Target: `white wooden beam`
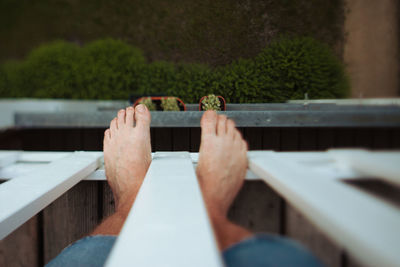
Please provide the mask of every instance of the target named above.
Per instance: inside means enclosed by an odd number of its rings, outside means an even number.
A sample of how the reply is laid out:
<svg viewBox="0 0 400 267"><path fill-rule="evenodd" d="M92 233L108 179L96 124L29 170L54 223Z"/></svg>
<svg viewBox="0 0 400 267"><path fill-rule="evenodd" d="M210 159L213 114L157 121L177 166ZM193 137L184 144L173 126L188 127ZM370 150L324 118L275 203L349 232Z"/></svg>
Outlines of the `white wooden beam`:
<svg viewBox="0 0 400 267"><path fill-rule="evenodd" d="M293 157L296 153L292 153L292 159L287 155L290 153L262 152L251 152L249 156L249 166L251 170L268 184L333 240L366 266L397 266L400 261L400 210L393 206L372 196L347 185L340 180L331 178L337 177L336 171L340 172L340 169L328 168L326 163L324 168L318 168L318 158L315 158L313 165L312 160L307 160L307 153L297 153L297 160Z"/></svg>
<svg viewBox="0 0 400 267"><path fill-rule="evenodd" d="M213 232L202 197L189 153L185 152L171 152L167 153L156 153L135 202L109 257L105 266L126 266L129 262L129 266L169 266L174 267L193 266L210 267L223 265Z"/></svg>
<svg viewBox="0 0 400 267"><path fill-rule="evenodd" d="M33 216L93 171L98 167L102 154L97 152L76 152L68 156L62 158L35 170L31 173L15 178L0 185L0 239L2 239Z"/></svg>
<svg viewBox="0 0 400 267"><path fill-rule="evenodd" d="M343 165L347 165L351 168L357 171L361 174L365 176L374 177L382 179L397 186L400 186L400 151L376 151L372 152L367 150L360 149L354 150L345 149L343 150L337 149L329 150L328 153L339 162Z"/></svg>
<svg viewBox="0 0 400 267"><path fill-rule="evenodd" d="M8 151L0 150L0 169L12 164L14 164L19 158L21 154L21 152L19 151Z"/></svg>
<svg viewBox="0 0 400 267"><path fill-rule="evenodd" d="M32 152L24 151L20 151L17 160L14 164L7 163L5 167L0 169L0 180L9 180L21 175L27 174L33 171L37 168L41 168L43 165L67 156L74 152L42 152L36 151ZM99 181L105 181L106 179L105 172L103 164L98 169L87 176L82 180ZM249 170L247 170L246 177L247 180L258 180L259 178L253 173ZM198 158L198 153L190 153L194 168L198 167L197 166ZM9 152L16 153L15 151L11 151Z"/></svg>

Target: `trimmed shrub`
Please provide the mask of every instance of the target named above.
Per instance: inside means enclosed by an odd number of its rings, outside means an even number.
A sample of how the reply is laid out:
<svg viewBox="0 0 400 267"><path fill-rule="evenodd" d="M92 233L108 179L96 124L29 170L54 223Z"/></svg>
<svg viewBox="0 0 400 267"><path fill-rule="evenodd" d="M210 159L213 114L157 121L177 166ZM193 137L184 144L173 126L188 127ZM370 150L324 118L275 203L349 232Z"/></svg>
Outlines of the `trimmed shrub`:
<svg viewBox="0 0 400 267"><path fill-rule="evenodd" d="M347 96L349 92L349 84L348 79L345 73L343 64L335 57L329 47L311 38L304 37L302 38L283 38L273 42L264 49L254 60L256 69L254 73L257 78L255 85L258 88L262 101L277 101L281 102L290 99L304 99L305 92L310 99L325 98L341 98ZM246 90L242 86L240 90Z"/></svg>
<svg viewBox="0 0 400 267"><path fill-rule="evenodd" d="M198 64L177 64L161 61L146 63L141 51L120 41L109 39L92 42L82 48L63 42L56 42L36 48L24 62L10 62L3 65L0 70L0 97L28 97L102 99L127 99L131 93L146 95L164 94L181 98L185 103L197 103L201 97L210 94L221 95L229 102L243 103L266 102L282 102L292 99L303 99L306 92L310 99L323 98L339 98L347 96L349 89L349 83L342 64L327 46L309 38L282 38L271 43L255 59L239 59L226 66L214 68Z"/></svg>
<svg viewBox="0 0 400 267"><path fill-rule="evenodd" d="M180 98L185 102L190 103L198 103L198 102L202 96L207 95L209 90L212 90L211 86L216 77L211 69L207 66L199 64L178 64L176 71L176 75L175 84L167 89L168 95L176 96Z"/></svg>
<svg viewBox="0 0 400 267"><path fill-rule="evenodd" d="M76 75L78 67L79 67L78 58L79 47L73 44L59 41L41 46L31 52L27 59L18 67L18 79L13 82L18 84L16 86L21 92L25 92L25 96L43 98L73 98L76 85Z"/></svg>
<svg viewBox="0 0 400 267"><path fill-rule="evenodd" d="M24 97L34 97L34 88L30 86L26 87L28 83L28 75L25 75L25 71L22 64L17 61L9 61L0 66L0 71L2 78L0 76L0 97L11 97L15 98Z"/></svg>
<svg viewBox="0 0 400 267"><path fill-rule="evenodd" d="M8 95L7 89L7 87L9 91L8 75L5 70L3 66L0 66L0 97L4 97Z"/></svg>
<svg viewBox="0 0 400 267"><path fill-rule="evenodd" d="M165 93L172 88L174 89L176 85L176 69L174 64L172 63L161 61L151 63L131 67L131 72L133 75L137 75L136 82L137 89L130 91L138 94L147 95L161 94Z"/></svg>
<svg viewBox="0 0 400 267"><path fill-rule="evenodd" d="M95 99L127 99L131 91L136 90L136 73L131 70L136 69L137 65L144 65L145 59L140 50L124 43L118 40L106 39L90 43L81 49L79 57L79 71L77 75L77 94L74 95L78 98Z"/></svg>

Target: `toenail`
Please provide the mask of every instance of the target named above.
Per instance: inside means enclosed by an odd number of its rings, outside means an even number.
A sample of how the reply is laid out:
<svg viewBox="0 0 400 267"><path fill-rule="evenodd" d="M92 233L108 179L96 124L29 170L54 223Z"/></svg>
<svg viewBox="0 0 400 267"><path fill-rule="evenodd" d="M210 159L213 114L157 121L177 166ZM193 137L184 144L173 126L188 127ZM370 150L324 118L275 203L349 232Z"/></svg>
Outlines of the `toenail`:
<svg viewBox="0 0 400 267"><path fill-rule="evenodd" d="M125 111L121 109L120 111L119 109L119 113L123 113Z"/></svg>
<svg viewBox="0 0 400 267"><path fill-rule="evenodd" d="M145 110L144 106L142 105L138 105L137 107L137 111L140 112L144 112Z"/></svg>
<svg viewBox="0 0 400 267"><path fill-rule="evenodd" d="M126 109L131 110L133 110L133 108L134 107L130 106Z"/></svg>

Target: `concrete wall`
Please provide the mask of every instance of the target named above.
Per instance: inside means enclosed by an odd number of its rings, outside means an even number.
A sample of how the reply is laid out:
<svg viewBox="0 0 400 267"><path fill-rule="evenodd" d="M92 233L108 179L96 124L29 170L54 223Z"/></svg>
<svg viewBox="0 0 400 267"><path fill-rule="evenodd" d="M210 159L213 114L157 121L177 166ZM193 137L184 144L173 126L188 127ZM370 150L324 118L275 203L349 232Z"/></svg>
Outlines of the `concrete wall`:
<svg viewBox="0 0 400 267"><path fill-rule="evenodd" d="M400 4L398 0L347 0L347 11L345 25L346 41L344 49L344 57L350 76L352 88L352 97L358 98L361 97L391 97L400 95L399 38L399 6Z"/></svg>

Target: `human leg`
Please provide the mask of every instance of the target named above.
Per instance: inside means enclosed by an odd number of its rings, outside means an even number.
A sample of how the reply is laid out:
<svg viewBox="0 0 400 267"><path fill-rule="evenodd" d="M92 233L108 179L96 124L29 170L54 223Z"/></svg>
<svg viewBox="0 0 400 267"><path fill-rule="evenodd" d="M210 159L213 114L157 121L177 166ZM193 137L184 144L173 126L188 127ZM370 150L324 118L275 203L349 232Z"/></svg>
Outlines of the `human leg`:
<svg viewBox="0 0 400 267"><path fill-rule="evenodd" d="M247 145L236 128L234 122L222 115L218 115L214 112L208 111L203 116L201 121L202 133L198 167L196 171L208 211L219 246L227 267L241 267L250 266L254 267L265 266L322 266L318 260L302 246L292 240L275 235L261 234L254 235L247 230L228 220L227 215L230 206L243 184L247 167Z"/></svg>
<svg viewBox="0 0 400 267"><path fill-rule="evenodd" d="M107 180L112 190L114 196L116 207L116 212L104 221L93 231L92 235L118 235L134 201L142 183L151 161L150 128L150 113L144 105L138 105L135 110L131 106L124 110L120 110L116 118L111 121L110 128L105 131L104 142L104 157L106 174Z"/></svg>
<svg viewBox="0 0 400 267"><path fill-rule="evenodd" d="M203 116L201 122L202 132L198 166L196 171L209 214L218 242L220 249L222 250L247 237L251 236L251 233L245 229L233 223L227 219L227 212L232 202L242 186L247 168L247 145L241 136L240 132L236 129L233 121L228 119L223 115L218 115L212 111L207 111Z"/></svg>
<svg viewBox="0 0 400 267"><path fill-rule="evenodd" d="M127 216L139 190L151 161L150 130L149 126L151 118L148 109L141 105L135 108L129 107L125 110L119 111L117 117L110 123L110 128L105 131L104 142L104 154L105 168L107 180L113 192L116 205L116 212L105 220L88 236L74 243L66 248L54 259L45 267L64 266L103 266L106 259L110 252Z"/></svg>

